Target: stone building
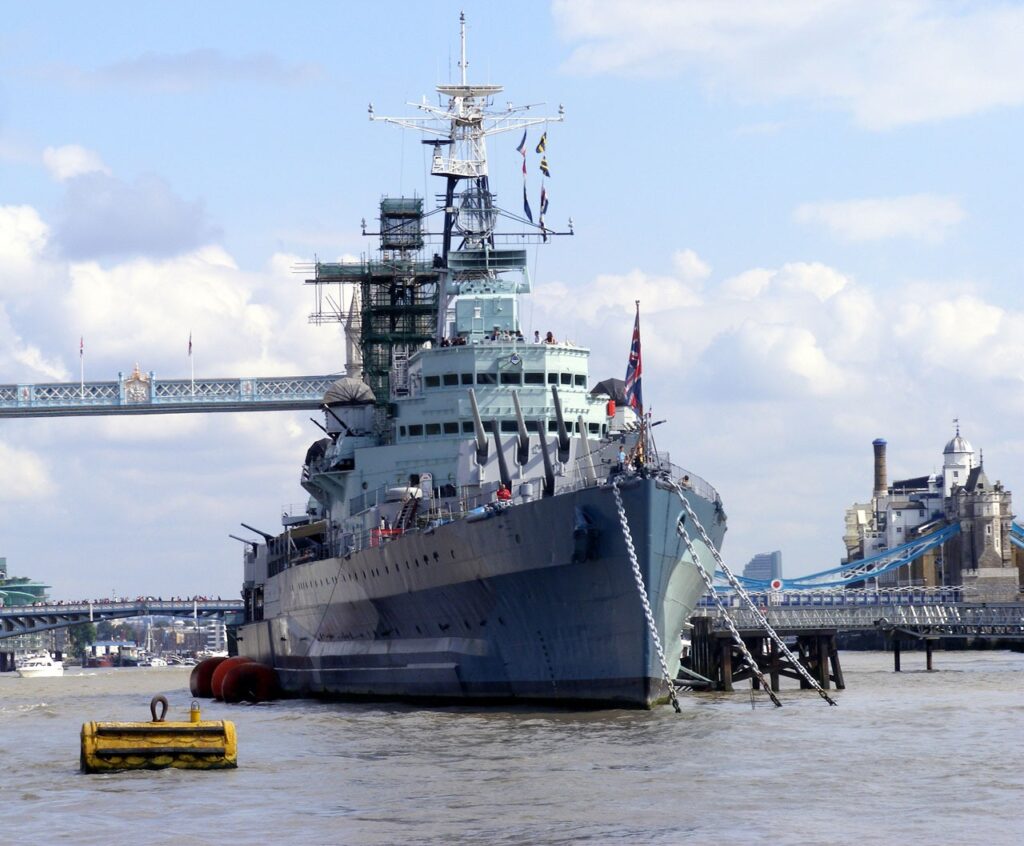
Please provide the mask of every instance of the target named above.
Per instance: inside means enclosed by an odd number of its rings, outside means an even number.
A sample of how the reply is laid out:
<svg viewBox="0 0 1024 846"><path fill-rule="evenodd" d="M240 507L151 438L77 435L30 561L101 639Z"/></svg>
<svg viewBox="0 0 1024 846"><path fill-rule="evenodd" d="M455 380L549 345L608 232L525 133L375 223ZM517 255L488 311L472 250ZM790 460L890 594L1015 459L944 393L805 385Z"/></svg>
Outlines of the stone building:
<svg viewBox="0 0 1024 846"><path fill-rule="evenodd" d="M1009 538L1013 521L1012 496L998 481L992 485L984 471L983 462L957 428L955 436L945 445L941 472L887 483L886 442L882 438L874 441L874 489L870 501L854 504L846 511L844 539L848 560L863 559L897 547L949 525L959 524L961 533L907 565L877 578L880 586L920 585L925 586L963 586L965 598L980 601L1015 601L1020 589L1019 559Z"/></svg>

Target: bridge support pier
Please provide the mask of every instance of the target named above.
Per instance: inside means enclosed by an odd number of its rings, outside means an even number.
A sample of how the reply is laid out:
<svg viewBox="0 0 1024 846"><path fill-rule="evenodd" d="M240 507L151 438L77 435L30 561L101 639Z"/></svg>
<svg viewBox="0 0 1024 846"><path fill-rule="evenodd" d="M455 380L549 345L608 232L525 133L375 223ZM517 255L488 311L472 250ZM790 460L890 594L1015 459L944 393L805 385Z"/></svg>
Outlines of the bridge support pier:
<svg viewBox="0 0 1024 846"><path fill-rule="evenodd" d="M760 689L760 681L747 665L728 631L713 630L709 618L694 618L691 633L691 651L686 667L712 680L714 689L733 693L737 682L749 679L754 690ZM780 635L798 637L795 652L798 661L825 690L834 685L838 689L845 689L846 685L839 659L835 629L810 631L802 630L790 632L780 631ZM766 675L774 693L779 691L781 678L785 677L798 681L802 690L811 688L795 666L783 656L777 644L769 638L765 630L740 630L743 641L762 674Z"/></svg>
<svg viewBox="0 0 1024 846"><path fill-rule="evenodd" d="M15 670L15 652L0 651L0 672L11 672Z"/></svg>

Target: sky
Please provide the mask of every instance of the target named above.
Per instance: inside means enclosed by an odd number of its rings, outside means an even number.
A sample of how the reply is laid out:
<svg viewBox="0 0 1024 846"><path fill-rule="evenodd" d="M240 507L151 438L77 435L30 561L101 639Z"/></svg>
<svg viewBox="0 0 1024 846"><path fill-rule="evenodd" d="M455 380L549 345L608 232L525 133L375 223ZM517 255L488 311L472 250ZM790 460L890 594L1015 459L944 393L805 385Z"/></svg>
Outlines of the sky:
<svg viewBox="0 0 1024 846"><path fill-rule="evenodd" d="M591 380L624 375L636 298L641 301L645 401L657 420L658 449L720 490L730 520L724 558L739 570L755 553L780 549L789 576L817 571L840 562L844 508L871 495L873 439L888 440L890 479L936 471L957 418L992 478L1017 491L1024 480L1024 337L1020 299L1024 114L1024 3L845 0L760 3L684 0L481 3L185 2L14 3L0 32L0 384L75 381L84 338L86 379L111 379L138 366L163 378L187 377L190 332L197 378L321 374L344 369L340 327L308 324L313 301L295 268L304 262L359 256L375 246L359 232L385 194L434 197L418 136L367 119L367 109L397 116L457 74L459 10L468 15L469 80L504 84L503 98L566 119L548 126L549 222L576 232L530 253L534 293L523 305L524 331L548 331L591 348ZM0 551L11 573L45 581L55 598L152 595L238 596L241 580L240 521L275 532L283 505L304 503L299 476L305 449L319 434L306 412L0 420ZM517 212L522 178L516 140L505 134L490 143L491 175L500 205ZM535 167L527 184L539 196Z"/></svg>

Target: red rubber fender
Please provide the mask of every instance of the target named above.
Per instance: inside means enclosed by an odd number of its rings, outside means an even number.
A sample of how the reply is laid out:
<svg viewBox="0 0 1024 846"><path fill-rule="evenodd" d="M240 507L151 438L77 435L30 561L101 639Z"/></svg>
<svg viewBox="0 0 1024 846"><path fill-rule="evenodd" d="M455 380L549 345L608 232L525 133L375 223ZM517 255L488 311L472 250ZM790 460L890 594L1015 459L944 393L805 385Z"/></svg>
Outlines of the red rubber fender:
<svg viewBox="0 0 1024 846"><path fill-rule="evenodd" d="M252 663L253 659L241 656L233 656L222 661L214 670L211 681L211 690L213 698L216 700L222 699L222 685L225 674L233 667L243 664Z"/></svg>
<svg viewBox="0 0 1024 846"><path fill-rule="evenodd" d="M203 660L193 668L190 677L190 689L192 697L208 698L212 697L211 683L214 670L227 658L223 657L214 657Z"/></svg>
<svg viewBox="0 0 1024 846"><path fill-rule="evenodd" d="M257 662L250 662L229 667L222 680L221 688L223 701L227 703L246 701L254 703L269 701L277 698L279 691L277 675L273 668Z"/></svg>

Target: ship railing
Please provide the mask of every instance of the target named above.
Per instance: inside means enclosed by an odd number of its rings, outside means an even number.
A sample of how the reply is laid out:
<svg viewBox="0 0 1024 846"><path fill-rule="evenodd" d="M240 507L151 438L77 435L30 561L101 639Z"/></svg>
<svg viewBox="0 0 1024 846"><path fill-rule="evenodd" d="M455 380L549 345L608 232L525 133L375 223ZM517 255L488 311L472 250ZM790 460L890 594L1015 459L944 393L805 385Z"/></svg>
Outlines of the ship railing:
<svg viewBox="0 0 1024 846"><path fill-rule="evenodd" d="M577 458L566 480L557 485L559 492L576 490L588 487L599 486L612 481L620 472L632 476L636 471L629 467L618 468L618 461L612 461L605 457L600 457L596 452L591 456ZM667 454L663 454L645 464L645 472L657 478L664 478L691 490L710 502L720 501L718 491L704 479L691 471L671 463Z"/></svg>

